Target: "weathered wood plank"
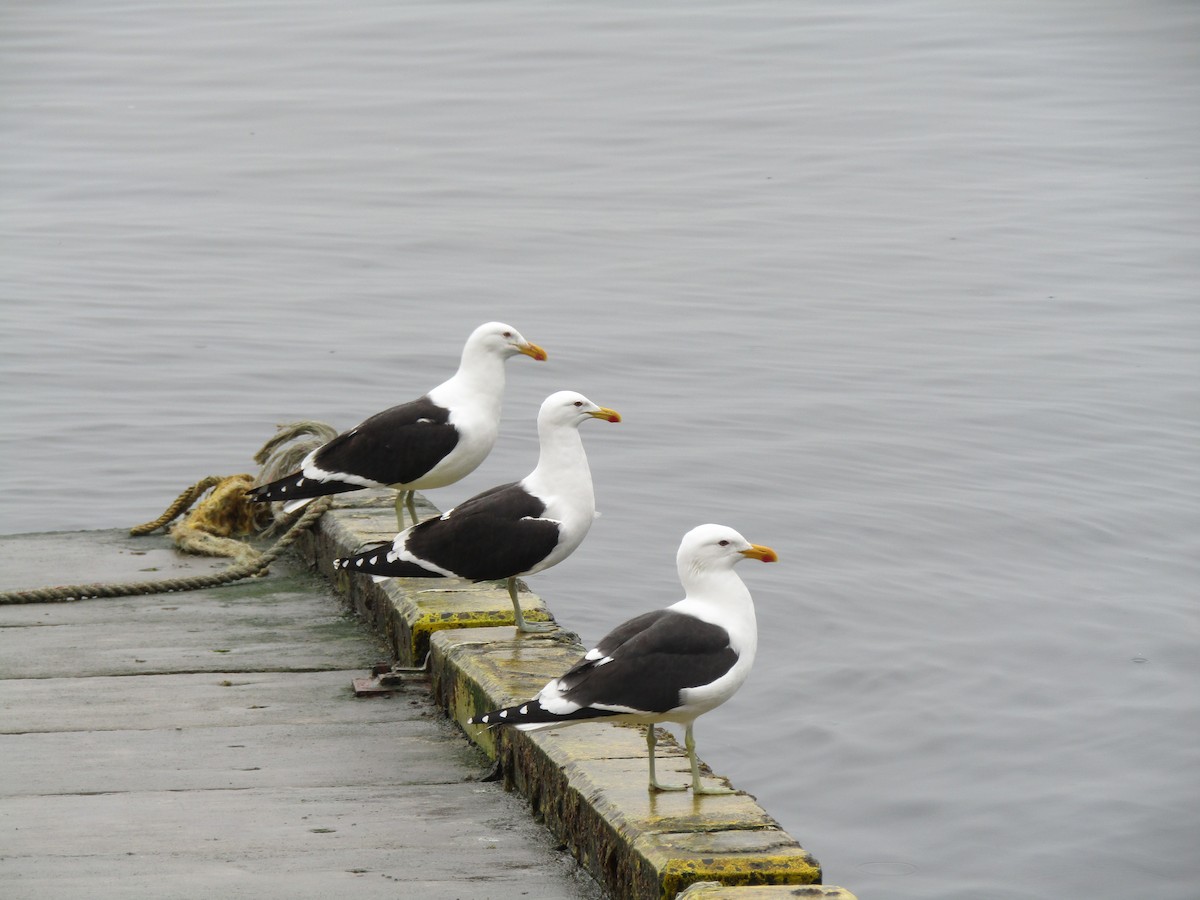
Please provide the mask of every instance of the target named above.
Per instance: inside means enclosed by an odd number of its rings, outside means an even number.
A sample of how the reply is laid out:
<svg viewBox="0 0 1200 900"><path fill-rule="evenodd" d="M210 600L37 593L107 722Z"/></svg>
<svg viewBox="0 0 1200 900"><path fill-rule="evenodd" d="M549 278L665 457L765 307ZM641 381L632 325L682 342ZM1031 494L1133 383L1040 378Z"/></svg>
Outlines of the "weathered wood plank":
<svg viewBox="0 0 1200 900"><path fill-rule="evenodd" d="M307 672L217 672L192 674L92 677L82 684L79 677L0 679L0 734L10 733L194 728L232 724L346 724L395 721L397 714L391 704L405 701L405 694L364 700L354 698L351 679L362 675L362 669ZM421 696L427 688L418 682L405 691Z"/></svg>
<svg viewBox="0 0 1200 900"><path fill-rule="evenodd" d="M447 785L369 785L308 789L143 792L93 795L27 796L0 801L0 821L5 822L0 874L0 894L15 898L170 898L174 897L271 898L319 897L394 898L513 897L554 898L595 896L594 889L579 881L570 857L550 850L544 832L512 797L495 785L459 784Z"/></svg>
<svg viewBox="0 0 1200 900"><path fill-rule="evenodd" d="M487 766L483 757L437 709L422 682L388 698L355 699L350 680L387 657L385 644L345 611L326 583L293 563L279 562L268 578L204 591L58 604L0 606L0 897L168 898L201 896L290 900L298 896L598 898L599 890L531 817L521 800L477 779ZM173 568L168 574L224 567L225 563L179 556L160 537L132 540L116 532L0 538L0 578L6 588L40 584L48 560L57 560L54 581L138 580L146 563Z"/></svg>

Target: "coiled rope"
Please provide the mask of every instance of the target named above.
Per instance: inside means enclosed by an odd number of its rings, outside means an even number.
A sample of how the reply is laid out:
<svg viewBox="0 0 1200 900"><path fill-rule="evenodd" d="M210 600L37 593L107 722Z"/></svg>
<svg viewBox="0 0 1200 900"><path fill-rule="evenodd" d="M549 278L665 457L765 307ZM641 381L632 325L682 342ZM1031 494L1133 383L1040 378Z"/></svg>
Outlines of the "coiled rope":
<svg viewBox="0 0 1200 900"><path fill-rule="evenodd" d="M135 526L130 529L131 536L141 536L149 534L171 522L186 510L208 490L225 480L223 476L209 476L186 489L169 505L162 515L154 521Z"/></svg>
<svg viewBox="0 0 1200 900"><path fill-rule="evenodd" d="M267 550L260 553L246 543L226 537L232 533L248 533L257 529L263 520L262 509L245 500L245 492L256 480L250 475L209 476L181 492L158 519L129 529L132 536L146 535L173 522L211 488L212 495L184 521L171 529L171 536L184 551L236 557L237 561L222 572L179 578L127 583L68 585L0 593L0 605L67 601L187 591L214 587L263 573L271 563L319 519L332 503L331 497L318 498L307 505L300 516L286 526L286 532ZM278 432L254 457L263 467L262 480L270 480L294 464L313 447L330 439L336 432L330 426L312 422L302 422L280 427ZM311 441L289 444L303 434L312 436ZM277 526L291 517L276 520Z"/></svg>

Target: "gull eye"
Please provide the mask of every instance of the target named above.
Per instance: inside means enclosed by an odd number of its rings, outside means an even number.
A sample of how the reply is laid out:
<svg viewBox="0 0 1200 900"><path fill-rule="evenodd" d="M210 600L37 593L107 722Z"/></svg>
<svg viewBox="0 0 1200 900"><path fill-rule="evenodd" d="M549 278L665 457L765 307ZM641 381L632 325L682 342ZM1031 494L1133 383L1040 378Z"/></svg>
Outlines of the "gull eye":
<svg viewBox="0 0 1200 900"><path fill-rule="evenodd" d="M727 540L721 540L720 542L719 540L719 545L723 547L728 546L730 542Z"/></svg>
<svg viewBox="0 0 1200 900"><path fill-rule="evenodd" d="M578 407L582 407L583 404L582 401L575 401L573 406Z"/></svg>
<svg viewBox="0 0 1200 900"><path fill-rule="evenodd" d="M506 331L504 332L503 333L503 337L508 338L514 337L511 331Z"/></svg>

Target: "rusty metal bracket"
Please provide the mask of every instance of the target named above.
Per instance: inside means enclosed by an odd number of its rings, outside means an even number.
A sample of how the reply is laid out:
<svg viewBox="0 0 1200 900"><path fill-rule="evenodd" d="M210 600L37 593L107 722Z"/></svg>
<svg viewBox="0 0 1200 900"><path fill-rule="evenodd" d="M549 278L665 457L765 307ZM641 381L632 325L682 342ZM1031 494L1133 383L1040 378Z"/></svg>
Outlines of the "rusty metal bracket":
<svg viewBox="0 0 1200 900"><path fill-rule="evenodd" d="M372 668L370 677L354 678L352 684L356 697L379 697L403 692L406 683L415 681L428 682L429 674L426 668L428 656L421 667L402 667L384 663L376 665Z"/></svg>

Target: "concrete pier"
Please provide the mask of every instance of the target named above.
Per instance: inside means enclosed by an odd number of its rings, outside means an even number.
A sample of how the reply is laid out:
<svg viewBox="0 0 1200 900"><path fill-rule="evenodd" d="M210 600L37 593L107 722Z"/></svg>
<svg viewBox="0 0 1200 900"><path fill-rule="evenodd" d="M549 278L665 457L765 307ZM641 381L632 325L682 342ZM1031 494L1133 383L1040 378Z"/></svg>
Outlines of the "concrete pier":
<svg viewBox="0 0 1200 900"><path fill-rule="evenodd" d="M446 579L396 579L377 584L362 576L339 572L334 580L357 616L332 594L327 580L294 563L276 563L268 577L203 591L56 604L0 606L0 897L61 897L390 897L670 898L681 895L739 900L805 897L853 900L851 893L821 882L820 866L750 795L648 794L643 730L600 722L532 734L462 726L473 713L526 698L577 659L584 649L568 631L523 636L514 630L511 603L503 586ZM13 589L74 582L133 581L222 570L226 561L183 556L164 537L130 538L119 531L0 537L0 588ZM365 492L340 499L296 548L321 574L332 575L331 560L395 533L392 496ZM355 699L350 684L383 660L411 666L428 658L428 679L408 680L389 698ZM664 731L658 772L663 779L687 780L687 756ZM529 619L553 619L542 600L524 591L521 604ZM482 781L498 757L503 782ZM435 512L422 498L418 512Z"/></svg>
<svg viewBox="0 0 1200 900"><path fill-rule="evenodd" d="M371 542L392 538L395 516L387 497L360 493L355 499L338 501L303 548L313 566L333 576L358 611L387 637L397 659L410 666L428 657L434 692L439 704L492 759L498 757L507 784L525 796L550 830L614 897L672 897L694 883L716 882L729 886L759 886L758 898L771 886L780 886L779 896L795 896L795 886L820 884L821 872L817 861L747 794L696 797L690 792L652 795L645 788L646 754L643 730L600 722L533 734L464 725L472 714L529 698L550 678L568 668L585 650L572 633L520 634L515 629L509 595L497 584L473 584L451 579L392 579L377 584L365 576L333 571L331 561ZM665 731L658 774L666 780L686 781L689 771L685 753ZM528 619L552 619L542 600L526 590L522 595L523 611ZM815 896L853 898L841 888L822 886ZM421 515L437 512L425 503Z"/></svg>

